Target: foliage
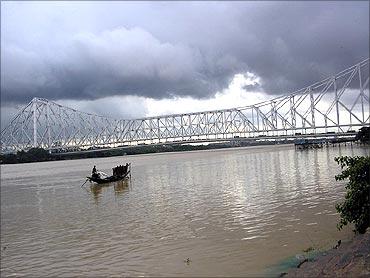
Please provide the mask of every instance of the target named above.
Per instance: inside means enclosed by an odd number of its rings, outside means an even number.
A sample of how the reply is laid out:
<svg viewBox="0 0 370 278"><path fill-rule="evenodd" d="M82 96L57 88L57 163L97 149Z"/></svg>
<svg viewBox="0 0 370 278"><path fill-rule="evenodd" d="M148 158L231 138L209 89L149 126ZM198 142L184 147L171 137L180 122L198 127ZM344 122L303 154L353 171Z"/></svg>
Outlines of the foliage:
<svg viewBox="0 0 370 278"><path fill-rule="evenodd" d="M31 158L32 161L43 161L50 160L50 156L51 158L49 151L46 150L42 148L31 148L28 152L28 154Z"/></svg>
<svg viewBox="0 0 370 278"><path fill-rule="evenodd" d="M15 154L6 154L1 156L1 163L10 163L8 164L17 163L23 163L34 162L47 161L52 159L50 154L48 151L41 148L32 148L27 151L19 151Z"/></svg>
<svg viewBox="0 0 370 278"><path fill-rule="evenodd" d="M16 154L5 154L3 155L2 153L1 158L1 163L10 164L18 163L17 156Z"/></svg>
<svg viewBox="0 0 370 278"><path fill-rule="evenodd" d="M349 182L346 186L347 191L346 193L344 202L336 205L336 209L340 214L341 218L339 223L337 226L339 230L349 223L355 223L355 231L359 233L365 233L370 223L370 156L362 157L350 157L344 156L335 158L335 161L342 167L342 173L334 177L337 180L344 180L348 178Z"/></svg>

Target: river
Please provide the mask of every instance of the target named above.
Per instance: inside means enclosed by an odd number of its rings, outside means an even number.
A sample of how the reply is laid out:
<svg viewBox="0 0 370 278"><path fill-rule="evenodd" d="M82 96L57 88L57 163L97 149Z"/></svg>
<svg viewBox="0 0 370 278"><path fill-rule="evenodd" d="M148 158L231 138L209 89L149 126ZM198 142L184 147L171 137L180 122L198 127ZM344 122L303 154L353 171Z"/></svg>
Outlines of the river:
<svg viewBox="0 0 370 278"><path fill-rule="evenodd" d="M340 168L334 161L334 157L341 155L370 155L370 149L356 145L307 150L297 150L291 145L283 145L174 153L169 153L9 165L1 165L1 276L143 276L246 276L261 275L270 266L307 248L324 249L335 245L338 239L349 239L352 235L350 226L338 232L335 225L339 218L333 205L344 197L344 183L335 181L334 176L340 172ZM109 187L98 188L87 183L81 187L94 164L99 169L110 174L112 166L132 162L132 179L128 182L115 184Z"/></svg>

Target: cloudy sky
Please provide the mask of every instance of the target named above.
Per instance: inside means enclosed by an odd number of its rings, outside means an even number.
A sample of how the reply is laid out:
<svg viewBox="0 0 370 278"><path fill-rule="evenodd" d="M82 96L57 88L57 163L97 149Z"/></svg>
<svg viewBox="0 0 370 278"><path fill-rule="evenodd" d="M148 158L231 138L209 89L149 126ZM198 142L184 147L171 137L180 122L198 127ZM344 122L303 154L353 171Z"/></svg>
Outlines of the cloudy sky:
<svg viewBox="0 0 370 278"><path fill-rule="evenodd" d="M16 110L28 103L34 96L47 98L80 110L120 118L131 118L163 114L244 106L296 90L322 79L368 57L369 53L369 1L291 2L260 1L242 2L130 2L22 2L1 2L1 122L3 127Z"/></svg>

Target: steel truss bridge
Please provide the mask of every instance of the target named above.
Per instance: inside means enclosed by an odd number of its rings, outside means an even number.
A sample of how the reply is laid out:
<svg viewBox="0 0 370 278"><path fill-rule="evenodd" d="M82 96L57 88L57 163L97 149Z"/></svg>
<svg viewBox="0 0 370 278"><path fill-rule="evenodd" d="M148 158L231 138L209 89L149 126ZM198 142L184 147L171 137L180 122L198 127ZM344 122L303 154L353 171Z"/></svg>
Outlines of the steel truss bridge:
<svg viewBox="0 0 370 278"><path fill-rule="evenodd" d="M236 108L190 113L168 115L135 119L115 119L83 112L63 106L47 99L35 98L17 114L1 132L1 153L19 151L36 147L40 147L53 151L81 151L89 149L126 147L147 144L168 144L196 142L229 141L237 139L254 140L263 138L276 139L286 136L295 137L324 137L334 133L338 136L348 134L362 127L370 125L369 84L369 58L321 81L289 94L283 95L270 100L255 104Z"/></svg>

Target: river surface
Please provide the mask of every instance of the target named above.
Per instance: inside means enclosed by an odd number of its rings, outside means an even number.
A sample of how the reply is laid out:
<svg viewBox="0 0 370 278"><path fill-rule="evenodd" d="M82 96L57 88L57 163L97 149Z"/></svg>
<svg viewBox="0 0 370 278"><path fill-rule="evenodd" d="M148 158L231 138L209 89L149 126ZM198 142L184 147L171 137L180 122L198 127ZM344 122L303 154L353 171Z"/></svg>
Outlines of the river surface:
<svg viewBox="0 0 370 278"><path fill-rule="evenodd" d="M335 181L334 176L340 172L340 168L334 161L334 157L341 155L370 155L370 149L356 145L307 150L295 150L293 145L257 147L175 153L156 154L10 165L1 165L1 276L124 276L247 276L262 275L267 268L290 256L301 253L303 249L313 247L318 250L333 247L338 239L349 239L352 235L350 227L338 232L335 226L339 218L333 205L344 197L344 183ZM110 174L112 166L132 162L132 181L101 188L93 186L88 183L81 188L82 184L94 165L99 169Z"/></svg>

